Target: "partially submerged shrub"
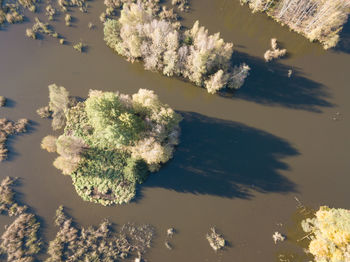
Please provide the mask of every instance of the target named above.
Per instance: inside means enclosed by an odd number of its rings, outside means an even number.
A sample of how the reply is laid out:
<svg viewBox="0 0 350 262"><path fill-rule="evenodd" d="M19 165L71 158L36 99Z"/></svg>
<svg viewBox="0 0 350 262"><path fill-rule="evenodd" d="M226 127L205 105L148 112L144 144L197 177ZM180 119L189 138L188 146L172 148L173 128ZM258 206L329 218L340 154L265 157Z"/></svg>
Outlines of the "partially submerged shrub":
<svg viewBox="0 0 350 262"><path fill-rule="evenodd" d="M27 28L26 31L26 36L33 39L36 39L36 34L33 30L32 28Z"/></svg>
<svg viewBox="0 0 350 262"><path fill-rule="evenodd" d="M48 16L48 20L52 20L55 18L53 18L56 13L56 11L54 7L50 4L48 6L47 4L45 11L46 9L46 16Z"/></svg>
<svg viewBox="0 0 350 262"><path fill-rule="evenodd" d="M188 11L189 9L189 1L187 0L172 0L172 5L176 5L179 9L181 11Z"/></svg>
<svg viewBox="0 0 350 262"><path fill-rule="evenodd" d="M66 14L65 17L65 22L66 26L70 26L70 21L71 23L72 18L70 14Z"/></svg>
<svg viewBox="0 0 350 262"><path fill-rule="evenodd" d="M57 151L56 140L57 142L57 137L51 135L47 135L49 136L44 137L41 143L41 148L47 150L49 152L55 152Z"/></svg>
<svg viewBox="0 0 350 262"><path fill-rule="evenodd" d="M266 62L268 62L274 59L276 59L282 57L286 55L287 51L286 49L279 49L278 45L277 40L276 38L272 38L271 41L271 49L267 50L264 54L264 58Z"/></svg>
<svg viewBox="0 0 350 262"><path fill-rule="evenodd" d="M217 233L215 228L213 226L210 230L210 231L206 236L207 239L210 245L214 251L220 250L221 249L225 246L226 242L224 238L219 234Z"/></svg>
<svg viewBox="0 0 350 262"><path fill-rule="evenodd" d="M42 107L36 110L36 113L42 118L46 118L50 117L52 113L49 108L49 106L44 106L46 107Z"/></svg>
<svg viewBox="0 0 350 262"><path fill-rule="evenodd" d="M326 206L323 206L316 212L315 217L307 219L302 222L302 227L304 231L308 233L311 240L308 247L308 251L314 256L315 262L337 262L341 261L346 262L350 261L350 211L345 209L330 208Z"/></svg>
<svg viewBox="0 0 350 262"><path fill-rule="evenodd" d="M239 0L244 4L248 3L253 12L259 11L264 12L282 24L286 24L293 30L304 35L306 37L311 41L319 41L323 46L326 49L336 46L339 40L339 34L348 18L350 11L350 2L342 0L271 0Z"/></svg>
<svg viewBox="0 0 350 262"><path fill-rule="evenodd" d="M35 39L37 34L45 34L55 38L58 38L58 33L54 31L48 23L43 23L45 22L40 21L38 17L35 17L35 22L32 27L31 29L27 29L26 32L26 33L29 38L28 33L30 34L32 38ZM35 36L35 38L32 37L34 34Z"/></svg>
<svg viewBox="0 0 350 262"><path fill-rule="evenodd" d="M84 44L82 42L78 42L78 43L73 45L73 48L77 51L81 53L83 52Z"/></svg>
<svg viewBox="0 0 350 262"><path fill-rule="evenodd" d="M0 96L0 107L2 107L6 105L6 98L4 96Z"/></svg>
<svg viewBox="0 0 350 262"><path fill-rule="evenodd" d="M14 193L11 186L12 186L15 180L15 179L12 178L7 176L1 181L0 186L0 213L7 212L14 203Z"/></svg>
<svg viewBox="0 0 350 262"><path fill-rule="evenodd" d="M27 119L20 119L16 122L13 122L8 120L4 118L0 119L0 162L1 162L7 158L8 151L5 144L6 144L7 137L14 134L23 133L27 131L26 128L29 122Z"/></svg>
<svg viewBox="0 0 350 262"><path fill-rule="evenodd" d="M285 236L280 233L276 231L272 236L273 240L275 244L280 241L281 242L283 242L286 238Z"/></svg>
<svg viewBox="0 0 350 262"><path fill-rule="evenodd" d="M87 10L87 5L86 0L58 0L57 2L63 12L67 12L69 7L78 7L81 12L85 13Z"/></svg>
<svg viewBox="0 0 350 262"><path fill-rule="evenodd" d="M104 24L104 39L107 45L113 49L119 54L126 57L131 62L138 60L143 61L145 69L155 71L159 71L168 76L180 76L189 80L195 84L206 88L210 93L214 93L221 89L228 88L237 89L241 87L248 74L250 68L245 64L241 65L239 70L235 67L231 67L231 59L233 51L233 44L224 42L219 33L213 35L209 35L208 30L200 26L198 20L191 29L184 32L178 29L177 24L172 22L167 19L158 19L152 9L139 2L138 4L124 4L119 20L108 19Z"/></svg>
<svg viewBox="0 0 350 262"><path fill-rule="evenodd" d="M41 242L38 238L38 233L40 225L36 218L33 214L27 213L27 207L19 204L15 201L14 192L12 188L15 181L15 179L7 177L0 182L0 213L5 214L11 217L14 216L18 217L9 225L5 226L5 230L1 237L0 250L0 254L7 258L7 261L34 261L34 257L40 250Z"/></svg>
<svg viewBox="0 0 350 262"><path fill-rule="evenodd" d="M24 213L14 220L14 222L7 227L5 231L1 237L2 243L1 241L0 247L1 251L7 255L7 261L34 261L34 255L40 251L41 242L38 238L38 232L40 225L33 214Z"/></svg>
<svg viewBox="0 0 350 262"><path fill-rule="evenodd" d="M58 107L65 104L63 112L66 123L63 135L59 136L56 142L52 145L53 139L43 142L44 148L53 151L55 147L59 156L54 162L54 166L67 175L71 175L76 191L84 200L96 202L105 205L127 203L135 196L136 184L144 182L150 171L155 171L159 169L161 164L166 162L172 157L174 148L178 143L180 116L173 111L169 106L161 103L153 91L142 89L132 96L116 93L91 90L88 99L71 106L61 102L50 104L50 109L55 110L54 104ZM63 101L67 101L68 92L64 91L64 97ZM53 99L50 94L50 100L57 101Z"/></svg>

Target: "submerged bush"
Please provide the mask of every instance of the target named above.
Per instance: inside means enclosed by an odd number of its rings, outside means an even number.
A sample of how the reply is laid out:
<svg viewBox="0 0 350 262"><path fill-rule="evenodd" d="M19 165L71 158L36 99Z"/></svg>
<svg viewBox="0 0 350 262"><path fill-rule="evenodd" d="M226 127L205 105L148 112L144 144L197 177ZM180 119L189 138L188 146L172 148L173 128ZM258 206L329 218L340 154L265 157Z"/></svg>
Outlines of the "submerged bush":
<svg viewBox="0 0 350 262"><path fill-rule="evenodd" d="M2 241L0 245L1 251L7 255L7 261L24 261L28 262L35 261L33 256L39 252L41 243L37 236L40 225L33 214L24 213L19 216L14 222L7 227L1 238Z"/></svg>
<svg viewBox="0 0 350 262"><path fill-rule="evenodd" d="M276 59L282 57L286 55L287 51L286 49L280 49L278 46L277 40L276 38L272 38L271 41L271 49L267 50L264 54L264 58L266 62L268 62L274 59Z"/></svg>
<svg viewBox="0 0 350 262"><path fill-rule="evenodd" d="M35 256L40 250L42 242L38 237L38 232L41 225L33 214L27 212L27 207L19 204L15 200L15 195L12 187L15 181L15 179L7 177L0 182L0 213L11 217L16 216L15 220L9 225L5 226L5 230L1 237L0 250L0 255L3 255L6 260L10 262L13 261L24 261L28 262L35 261Z"/></svg>
<svg viewBox="0 0 350 262"><path fill-rule="evenodd" d="M0 119L0 162L1 162L7 158L8 150L6 147L6 143L8 136L20 133L23 133L27 131L26 128L29 122L27 119L20 119L16 122L13 122L8 120L4 118Z"/></svg>
<svg viewBox="0 0 350 262"><path fill-rule="evenodd" d="M157 17L152 9L139 2L136 4L124 4L119 20L108 19L104 24L104 39L107 45L113 49L119 54L126 57L131 62L138 60L143 61L145 69L155 71L159 71L168 76L180 76L189 80L195 84L206 88L209 93L214 93L224 88L239 89L243 84L244 80L247 76L250 68L246 65L242 64L239 69L231 67L231 59L233 51L233 44L224 42L219 33L210 36L208 32L204 27L200 26L198 21L193 25L192 29L185 31L178 30L178 24L168 20Z"/></svg>
<svg viewBox="0 0 350 262"><path fill-rule="evenodd" d="M49 152L55 152L57 151L56 140L57 142L57 137L49 135L49 136L44 137L41 143L41 148L47 150Z"/></svg>
<svg viewBox="0 0 350 262"><path fill-rule="evenodd" d="M316 262L350 262L350 211L345 209L330 208L326 206L323 206L316 212L315 217L302 221L302 227L304 231L308 233L311 240L309 244L308 250L314 257Z"/></svg>
<svg viewBox="0 0 350 262"><path fill-rule="evenodd" d="M6 105L6 98L4 96L0 96L0 107L2 107Z"/></svg>
<svg viewBox="0 0 350 262"><path fill-rule="evenodd" d="M240 0L240 2L244 4L248 3L250 7L254 12L259 11L265 12L279 22L283 24L287 24L292 30L302 34L311 41L319 41L323 46L326 49L336 46L339 40L339 33L347 20L350 12L350 2L342 0L262 0Z"/></svg>
<svg viewBox="0 0 350 262"><path fill-rule="evenodd" d="M169 106L161 103L153 91L142 89L132 96L116 93L91 90L88 98L84 101L71 105L63 103L58 99L49 98L57 103L50 103L53 109L65 105L63 111L66 122L63 134L56 140L52 137L47 137L43 140L42 147L51 151L55 150L59 155L54 162L54 166L67 175L71 175L73 183L78 194L85 200L100 203L104 205L127 203L135 196L136 184L144 182L150 171L155 171L159 169L161 164L166 162L171 158L175 147L178 143L180 115L176 114ZM68 101L68 92L63 89L58 94L65 94L63 101Z"/></svg>

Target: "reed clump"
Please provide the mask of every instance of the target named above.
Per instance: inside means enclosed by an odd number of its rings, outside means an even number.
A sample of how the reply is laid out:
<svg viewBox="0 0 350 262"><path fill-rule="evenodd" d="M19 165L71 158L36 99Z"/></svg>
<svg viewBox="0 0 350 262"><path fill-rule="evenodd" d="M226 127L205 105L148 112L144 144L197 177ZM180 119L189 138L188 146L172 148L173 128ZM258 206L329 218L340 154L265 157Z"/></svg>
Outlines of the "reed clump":
<svg viewBox="0 0 350 262"><path fill-rule="evenodd" d="M5 177L0 184L0 208L1 214L16 218L11 224L5 227L5 232L1 235L0 254L5 256L8 261L24 261L28 262L35 261L35 255L40 251L42 243L38 236L40 225L35 216L29 212L26 206L21 205L15 201L15 194L12 188L16 179Z"/></svg>
<svg viewBox="0 0 350 262"><path fill-rule="evenodd" d="M269 62L273 60L273 59L277 59L286 55L287 54L287 50L285 49L280 49L278 46L277 40L276 38L272 38L271 41L271 48L264 53L264 58L266 62Z"/></svg>
<svg viewBox="0 0 350 262"><path fill-rule="evenodd" d="M6 147L6 143L8 136L27 132L26 128L29 123L29 120L22 118L24 119L20 119L16 122L13 122L8 120L4 118L3 118L1 119L0 120L0 162L4 161L7 157L8 153L8 149Z"/></svg>

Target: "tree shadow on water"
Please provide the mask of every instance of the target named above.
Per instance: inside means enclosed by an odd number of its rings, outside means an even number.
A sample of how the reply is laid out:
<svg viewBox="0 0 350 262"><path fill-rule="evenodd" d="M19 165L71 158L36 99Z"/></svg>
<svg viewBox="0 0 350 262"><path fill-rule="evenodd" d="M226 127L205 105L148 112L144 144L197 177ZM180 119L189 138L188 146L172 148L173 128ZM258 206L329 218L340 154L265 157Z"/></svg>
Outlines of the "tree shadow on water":
<svg viewBox="0 0 350 262"><path fill-rule="evenodd" d="M350 54L350 19L348 19L348 20L343 27L342 31L340 33L340 40L338 44L335 49L337 51L344 52Z"/></svg>
<svg viewBox="0 0 350 262"><path fill-rule="evenodd" d="M248 64L251 68L250 74L247 78L243 87L234 93L233 98L242 99L272 106L280 106L295 109L303 110L320 113L322 107L332 107L333 105L328 101L329 95L326 88L320 84L304 77L297 68L292 68L274 61L267 63L261 58L253 57L241 52L234 52L232 60L235 65L244 62ZM293 72L290 78L288 76L288 71L291 68Z"/></svg>
<svg viewBox="0 0 350 262"><path fill-rule="evenodd" d="M196 113L182 112L184 118L181 124L182 131L181 140L172 160L157 173L151 175L143 185L145 187L160 187L186 193L214 195L224 197L249 199L253 196L252 192L256 191L266 193L287 193L296 191L296 185L285 177L280 174L278 170L288 170L288 165L282 162L283 158L299 155L298 151L287 142L266 132L234 122L210 118Z"/></svg>

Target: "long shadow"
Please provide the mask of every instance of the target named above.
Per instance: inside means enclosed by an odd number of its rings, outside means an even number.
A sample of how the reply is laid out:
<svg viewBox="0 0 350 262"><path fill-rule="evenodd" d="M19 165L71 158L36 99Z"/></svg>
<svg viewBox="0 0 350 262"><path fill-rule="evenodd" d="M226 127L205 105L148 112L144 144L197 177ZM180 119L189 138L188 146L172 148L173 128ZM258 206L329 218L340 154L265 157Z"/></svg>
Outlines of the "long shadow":
<svg viewBox="0 0 350 262"><path fill-rule="evenodd" d="M343 27L343 29L340 33L340 40L338 44L335 49L337 51L345 52L346 53L350 53L350 19L348 19L348 20Z"/></svg>
<svg viewBox="0 0 350 262"><path fill-rule="evenodd" d="M289 170L288 165L283 162L283 158L294 156L300 154L290 144L282 139L260 130L234 122L210 118L193 112L182 112L184 118L181 124L182 132L180 144L175 152L173 160L168 164L162 167L158 173L150 175L149 179L141 186L141 196L143 187L159 187L186 193L214 195L229 198L237 198L250 199L255 191L266 193L287 193L296 191L296 185L278 172L282 170Z"/></svg>
<svg viewBox="0 0 350 262"><path fill-rule="evenodd" d="M326 87L305 77L299 72L297 68L292 68L274 61L267 63L261 58L253 57L241 52L235 52L233 55L232 60L234 64L238 64L244 62L248 64L251 68L250 74L247 78L243 87L234 93L234 98L242 99L272 106L280 106L294 109L305 110L315 112L321 112L321 108L326 107L332 107L333 105L327 100L329 97ZM293 72L290 78L288 76L288 71L291 68Z"/></svg>

